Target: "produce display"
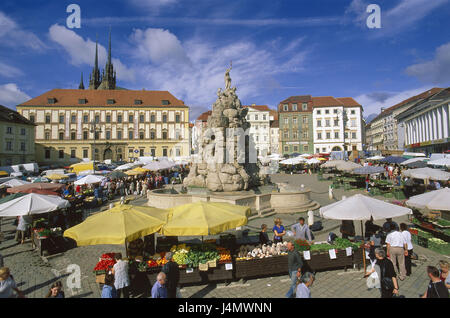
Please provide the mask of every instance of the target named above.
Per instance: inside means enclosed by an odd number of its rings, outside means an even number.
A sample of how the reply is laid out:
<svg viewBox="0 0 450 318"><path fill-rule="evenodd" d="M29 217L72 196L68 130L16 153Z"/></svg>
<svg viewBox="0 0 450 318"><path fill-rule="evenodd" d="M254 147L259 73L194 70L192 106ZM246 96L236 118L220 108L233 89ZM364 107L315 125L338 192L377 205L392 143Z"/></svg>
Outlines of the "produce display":
<svg viewBox="0 0 450 318"><path fill-rule="evenodd" d="M44 228L41 228L33 230L38 234L40 238L46 238L50 236L51 232L49 229Z"/></svg>
<svg viewBox="0 0 450 318"><path fill-rule="evenodd" d="M263 258L276 256L283 255L287 255L287 242L282 243L281 242L270 245L266 245L264 244L255 248L254 246L249 245L245 245L241 246L238 254L237 261L249 260L257 258Z"/></svg>
<svg viewBox="0 0 450 318"><path fill-rule="evenodd" d="M217 252L216 246L208 244L202 245L196 245L192 246L186 256L186 265L194 268L199 266L199 264L206 264L207 262L216 260L216 261L220 260L220 256L218 250Z"/></svg>
<svg viewBox="0 0 450 318"><path fill-rule="evenodd" d="M341 250L350 247L354 250L356 250L360 247L361 243L353 243L346 239L340 238L336 238L333 244L325 243L318 243L310 245L304 240L298 240L294 242L294 246L297 251L302 252L307 250L321 252L325 252L331 249Z"/></svg>
<svg viewBox="0 0 450 318"><path fill-rule="evenodd" d="M106 253L101 256L98 263L97 264L94 269L95 274L102 274L106 273L112 269L116 262L114 258L115 253Z"/></svg>
<svg viewBox="0 0 450 318"><path fill-rule="evenodd" d="M185 244L178 244L180 245L175 245L169 250L173 253L173 260L180 265L186 265L187 263L187 256L191 248Z"/></svg>
<svg viewBox="0 0 450 318"><path fill-rule="evenodd" d="M436 238L431 238L429 239L428 240L428 248L438 253L445 254L443 255L448 255L450 252L450 244L440 239Z"/></svg>
<svg viewBox="0 0 450 318"><path fill-rule="evenodd" d="M450 226L450 221L443 219L437 219L436 222L438 225L445 227Z"/></svg>

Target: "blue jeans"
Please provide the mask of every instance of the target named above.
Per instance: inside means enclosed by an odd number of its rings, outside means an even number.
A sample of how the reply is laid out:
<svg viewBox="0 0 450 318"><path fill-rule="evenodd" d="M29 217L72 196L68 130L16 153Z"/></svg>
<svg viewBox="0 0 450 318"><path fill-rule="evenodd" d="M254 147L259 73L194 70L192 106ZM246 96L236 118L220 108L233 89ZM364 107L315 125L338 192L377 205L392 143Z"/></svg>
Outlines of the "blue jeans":
<svg viewBox="0 0 450 318"><path fill-rule="evenodd" d="M365 183L366 189L367 192L368 190L369 184L370 183L366 181Z"/></svg>
<svg viewBox="0 0 450 318"><path fill-rule="evenodd" d="M286 295L287 298L292 298L296 290L297 284L297 271L292 271L291 273L290 271L291 284L290 288Z"/></svg>

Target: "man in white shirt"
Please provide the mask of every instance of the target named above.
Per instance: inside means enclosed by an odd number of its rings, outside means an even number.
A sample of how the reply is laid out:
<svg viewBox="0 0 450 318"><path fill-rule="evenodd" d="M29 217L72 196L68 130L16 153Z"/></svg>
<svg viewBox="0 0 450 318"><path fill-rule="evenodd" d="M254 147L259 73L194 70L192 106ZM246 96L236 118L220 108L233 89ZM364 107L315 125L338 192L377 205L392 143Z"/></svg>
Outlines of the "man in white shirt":
<svg viewBox="0 0 450 318"><path fill-rule="evenodd" d="M407 244L405 239L401 233L395 229L395 225L391 223L391 232L387 235L386 239L387 249L387 255L392 262L396 271L397 269L397 263L398 261L399 269L400 273L398 273L399 278L402 282L405 279L406 275L405 261L405 257L408 253Z"/></svg>
<svg viewBox="0 0 450 318"><path fill-rule="evenodd" d="M410 276L411 274L411 256L413 252L413 246L412 242L411 233L407 230L407 226L405 223L401 223L400 226L401 233L405 240L407 245L408 255L405 254L405 262L406 276Z"/></svg>

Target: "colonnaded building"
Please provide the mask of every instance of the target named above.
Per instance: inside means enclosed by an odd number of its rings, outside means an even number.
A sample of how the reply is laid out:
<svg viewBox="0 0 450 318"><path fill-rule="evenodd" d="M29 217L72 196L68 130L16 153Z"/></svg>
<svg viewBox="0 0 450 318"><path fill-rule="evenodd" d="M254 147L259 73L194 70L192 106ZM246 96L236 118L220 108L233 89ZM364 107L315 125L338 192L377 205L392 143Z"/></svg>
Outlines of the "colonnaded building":
<svg viewBox="0 0 450 318"><path fill-rule="evenodd" d="M116 86L116 75L111 59L111 37L110 37L107 63L101 75L98 66L98 51L96 47L95 63L89 82L89 88L85 91L82 76L79 89L54 89L17 106L17 111L36 125L35 137L36 145L36 162L48 164L68 164L78 162L84 158L99 160L130 161L140 156L162 156L173 157L189 155L189 107L167 91L128 90Z"/></svg>

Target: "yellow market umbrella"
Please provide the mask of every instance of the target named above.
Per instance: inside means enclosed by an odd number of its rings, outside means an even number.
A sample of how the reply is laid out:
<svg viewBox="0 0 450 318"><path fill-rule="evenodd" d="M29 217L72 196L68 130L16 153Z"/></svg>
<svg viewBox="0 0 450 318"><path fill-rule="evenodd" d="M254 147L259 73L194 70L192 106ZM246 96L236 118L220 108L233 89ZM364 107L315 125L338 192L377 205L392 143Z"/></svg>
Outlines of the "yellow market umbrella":
<svg viewBox="0 0 450 318"><path fill-rule="evenodd" d="M46 176L49 179L54 180L58 180L70 178L68 176L60 174L51 174Z"/></svg>
<svg viewBox="0 0 450 318"><path fill-rule="evenodd" d="M319 157L320 158L316 158L321 161L326 161L327 159Z"/></svg>
<svg viewBox="0 0 450 318"><path fill-rule="evenodd" d="M88 170L94 170L94 162L90 162L84 163L86 162L82 162L80 163L73 164L69 167L71 168L73 172L78 174L80 172Z"/></svg>
<svg viewBox="0 0 450 318"><path fill-rule="evenodd" d="M142 174L142 172L135 171L133 170L128 170L130 171L127 171L124 173L130 176L133 176Z"/></svg>
<svg viewBox="0 0 450 318"><path fill-rule="evenodd" d="M160 234L167 236L188 236L213 235L247 224L247 217L252 213L249 207L233 205L228 203L212 202L195 202L176 207L169 210L168 222L161 229Z"/></svg>
<svg viewBox="0 0 450 318"><path fill-rule="evenodd" d="M159 231L166 222L168 212L165 210L144 206L123 205L119 204L112 208L89 217L82 223L68 229L64 232L64 236L72 239L76 241L78 246L106 244L124 244Z"/></svg>
<svg viewBox="0 0 450 318"><path fill-rule="evenodd" d="M5 171L0 171L0 176L9 176L9 174Z"/></svg>

